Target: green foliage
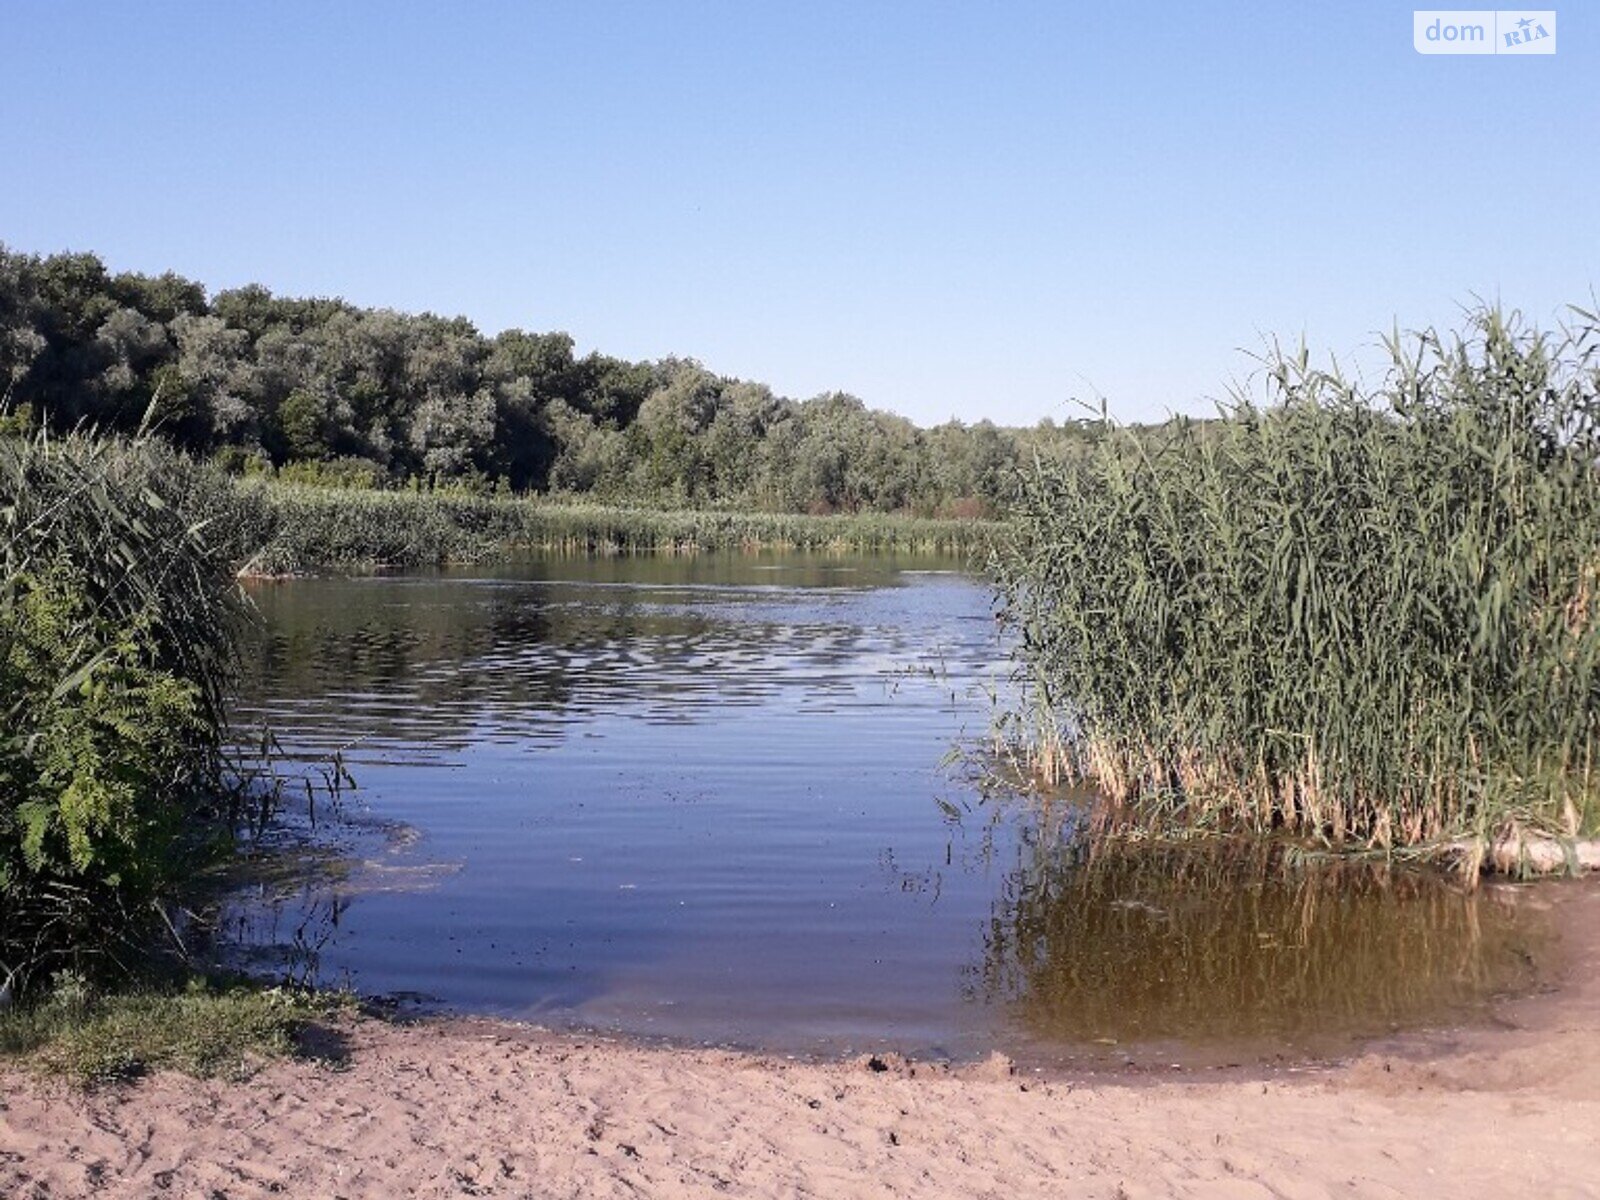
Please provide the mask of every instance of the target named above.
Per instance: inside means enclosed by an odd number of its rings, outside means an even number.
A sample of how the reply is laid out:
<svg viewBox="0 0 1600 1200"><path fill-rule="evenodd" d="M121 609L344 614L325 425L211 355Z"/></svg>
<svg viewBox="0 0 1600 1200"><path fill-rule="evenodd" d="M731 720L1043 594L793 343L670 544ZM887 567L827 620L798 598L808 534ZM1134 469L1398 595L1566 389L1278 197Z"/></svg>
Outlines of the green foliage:
<svg viewBox="0 0 1600 1200"><path fill-rule="evenodd" d="M61 965L89 971L111 966L161 918L157 906L195 865L190 855L223 829L220 747L237 609L227 546L210 544L192 513L202 508L226 515L238 509L231 483L156 445L42 437L0 440L0 963L29 975ZM250 528L241 516L233 526L244 537Z"/></svg>
<svg viewBox="0 0 1600 1200"><path fill-rule="evenodd" d="M297 388L287 396L278 408L277 423L286 452L291 459L321 459L329 454L329 415L324 402L311 392Z"/></svg>
<svg viewBox="0 0 1600 1200"><path fill-rule="evenodd" d="M927 431L839 392L799 401L778 397L762 384L721 377L689 358L635 364L597 354L579 357L568 334L509 330L487 339L464 320L359 308L339 300L278 297L255 285L208 297L201 286L174 276L111 275L94 255L27 256L0 249L0 404L30 405L49 428L136 431L148 413L162 438L246 474L270 466L296 482L345 483L325 475L333 463L368 463L372 482L566 494L615 505L823 514L862 511L990 515L1013 497L1017 465L1039 453L1057 459L1078 453L1095 432L1076 423L1015 430L951 422Z"/></svg>
<svg viewBox="0 0 1600 1200"><path fill-rule="evenodd" d="M197 686L158 665L150 653L150 618L140 613L126 629L100 623L69 570L53 564L44 577L20 578L0 678L15 728L27 731L23 754L7 755L0 786L23 798L12 811L19 830L24 870L30 873L103 871L113 884L145 865L145 836L165 822L149 808L151 799L162 797L166 781L182 771L191 747L207 736ZM86 638L96 645L93 659L79 662ZM48 693L33 681L57 681Z"/></svg>
<svg viewBox="0 0 1600 1200"><path fill-rule="evenodd" d="M324 461L300 461L287 464L274 474L281 482L330 488L374 489L387 481L381 465L370 460L354 457L345 457ZM238 474L253 474L247 464Z"/></svg>
<svg viewBox="0 0 1600 1200"><path fill-rule="evenodd" d="M254 483L241 484L238 508L253 515L234 518L265 534L246 568L255 574L285 574L316 569L419 566L474 560L519 549L552 549L583 553L670 552L770 548L809 550L978 552L997 531L994 525L974 520L942 520L873 513L827 516L644 509L480 495L468 490L388 492Z"/></svg>
<svg viewBox="0 0 1600 1200"><path fill-rule="evenodd" d="M31 435L36 430L36 417L31 405L24 404L11 411L0 410L0 437L14 437Z"/></svg>
<svg viewBox="0 0 1600 1200"><path fill-rule="evenodd" d="M1040 468L1017 509L1016 538L997 565L1035 710L1025 718L1042 772L1094 780L1134 819L1172 828L1281 830L1332 843L1417 844L1468 833L1494 838L1526 826L1569 835L1597 823L1595 752L1600 743L1600 622L1594 618L1600 571L1600 339L1592 317L1561 341L1523 329L1494 310L1475 314L1466 337L1392 339L1393 369L1376 393L1309 366L1305 353L1267 363L1276 404L1263 408L1240 398L1207 425L1180 421L1158 434L1112 433L1074 469Z"/></svg>

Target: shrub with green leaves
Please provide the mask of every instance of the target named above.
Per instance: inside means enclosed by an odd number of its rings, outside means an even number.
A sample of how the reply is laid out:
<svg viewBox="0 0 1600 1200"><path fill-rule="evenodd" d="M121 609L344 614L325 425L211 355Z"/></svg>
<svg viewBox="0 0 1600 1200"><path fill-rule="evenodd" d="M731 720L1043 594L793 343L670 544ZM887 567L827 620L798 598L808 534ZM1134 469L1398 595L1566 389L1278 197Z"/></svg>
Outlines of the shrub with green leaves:
<svg viewBox="0 0 1600 1200"><path fill-rule="evenodd" d="M1177 421L1159 432L1108 437L1072 469L1038 468L1015 515L1014 537L997 567L1032 705L1023 722L1042 773L1094 781L1112 800L1114 816L1172 830L1282 831L1333 844L1414 845L1467 835L1492 840L1528 827L1570 836L1600 821L1600 366L1597 318L1585 313L1561 338L1542 334L1492 310L1474 313L1464 335L1390 338L1391 369L1375 391L1310 365L1305 352L1268 359L1269 405L1238 398L1210 422Z"/></svg>
<svg viewBox="0 0 1600 1200"><path fill-rule="evenodd" d="M161 918L158 906L194 867L193 854L224 829L221 747L226 692L232 677L236 592L225 548L212 546L196 511L232 504L229 482L154 444L43 437L0 440L0 964L31 977L63 965L94 973L119 964Z"/></svg>

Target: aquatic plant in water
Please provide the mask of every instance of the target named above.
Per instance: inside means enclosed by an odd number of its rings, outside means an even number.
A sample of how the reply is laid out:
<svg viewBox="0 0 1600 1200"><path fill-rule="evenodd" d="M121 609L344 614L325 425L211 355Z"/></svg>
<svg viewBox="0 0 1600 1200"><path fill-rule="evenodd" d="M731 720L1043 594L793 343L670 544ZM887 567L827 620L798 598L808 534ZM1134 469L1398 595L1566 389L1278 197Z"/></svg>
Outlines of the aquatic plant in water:
<svg viewBox="0 0 1600 1200"><path fill-rule="evenodd" d="M242 525L260 531L249 561L250 570L272 574L322 568L431 565L485 559L523 548L578 553L673 553L764 548L814 551L950 553L980 550L998 528L993 522L871 513L820 516L795 514L629 508L528 497L485 497L463 492L349 490L244 480L239 485L239 505L254 515Z"/></svg>
<svg viewBox="0 0 1600 1200"><path fill-rule="evenodd" d="M1037 465L994 562L1028 703L1010 718L1042 780L1088 780L1105 793L1112 827L1290 834L1333 846L1419 847L1468 839L1479 849L1529 829L1571 838L1600 822L1595 771L1600 729L1600 475L1600 321L1583 311L1560 337L1539 332L1492 308L1474 312L1460 336L1429 332L1386 339L1391 366L1375 390L1311 364L1305 350L1267 356L1268 404L1237 395L1212 421L1177 419L1159 431L1110 435L1073 466Z"/></svg>

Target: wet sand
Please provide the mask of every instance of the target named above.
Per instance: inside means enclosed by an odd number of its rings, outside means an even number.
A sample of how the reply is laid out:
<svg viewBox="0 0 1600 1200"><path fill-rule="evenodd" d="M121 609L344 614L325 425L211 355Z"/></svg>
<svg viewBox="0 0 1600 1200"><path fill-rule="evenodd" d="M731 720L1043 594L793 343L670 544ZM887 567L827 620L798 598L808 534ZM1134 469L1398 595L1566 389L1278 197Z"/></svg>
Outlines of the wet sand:
<svg viewBox="0 0 1600 1200"><path fill-rule="evenodd" d="M465 1019L404 1025L361 1019L338 1031L348 1058L339 1068L307 1061L272 1064L246 1083L199 1082L169 1073L88 1093L14 1072L0 1076L0 1196L7 1197L502 1197L1405 1197L1488 1195L1600 1198L1600 884L1557 885L1567 967L1557 991L1500 1004L1489 1026L1415 1034L1371 1045L1347 1062L1209 1070L1034 1073L998 1061L962 1068L900 1062L808 1063L730 1052L653 1048Z"/></svg>

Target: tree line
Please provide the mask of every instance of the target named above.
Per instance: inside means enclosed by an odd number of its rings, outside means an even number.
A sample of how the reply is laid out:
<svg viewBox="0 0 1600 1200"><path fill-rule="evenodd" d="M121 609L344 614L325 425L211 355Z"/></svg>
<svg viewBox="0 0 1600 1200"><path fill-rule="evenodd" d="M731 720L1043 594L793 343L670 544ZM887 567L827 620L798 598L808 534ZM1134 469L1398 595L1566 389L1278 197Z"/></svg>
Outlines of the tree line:
<svg viewBox="0 0 1600 1200"><path fill-rule="evenodd" d="M598 353L578 356L568 334L509 330L487 337L466 319L361 307L340 299L283 297L257 284L216 292L176 274L112 273L94 253L31 255L0 246L0 420L10 427L132 432L150 422L168 441L235 471L354 486L417 486L584 494L603 501L802 512L898 511L978 516L1007 501L1020 464L1075 455L1103 433L1098 421L1051 423L1018 429L953 421L926 429L839 392L799 401L776 395L764 384L720 376L689 357L637 363Z"/></svg>

